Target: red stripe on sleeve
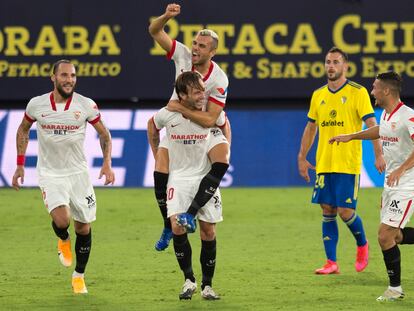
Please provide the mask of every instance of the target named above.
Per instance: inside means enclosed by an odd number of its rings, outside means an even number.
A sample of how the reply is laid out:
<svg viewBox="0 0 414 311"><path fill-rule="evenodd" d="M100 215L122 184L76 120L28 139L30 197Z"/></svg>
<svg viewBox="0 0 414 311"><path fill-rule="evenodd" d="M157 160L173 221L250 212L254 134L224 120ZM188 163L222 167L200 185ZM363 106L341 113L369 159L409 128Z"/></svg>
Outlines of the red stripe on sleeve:
<svg viewBox="0 0 414 311"><path fill-rule="evenodd" d="M176 46L176 40L173 40L172 42L172 46L171 50L167 53L166 58L170 60L174 54Z"/></svg>
<svg viewBox="0 0 414 311"><path fill-rule="evenodd" d="M208 100L222 107L225 107L225 103L221 102L214 98L213 97L209 97Z"/></svg>
<svg viewBox="0 0 414 311"><path fill-rule="evenodd" d="M101 118L101 117L100 113L94 120L90 121L87 121L92 125L93 125L97 123Z"/></svg>
<svg viewBox="0 0 414 311"><path fill-rule="evenodd" d="M36 120L31 118L26 112L24 115L24 117L28 122L32 123L36 121Z"/></svg>
<svg viewBox="0 0 414 311"><path fill-rule="evenodd" d="M151 118L153 125L154 123L154 127L155 127L157 131L160 131L160 128L159 130L155 123L154 118L154 117Z"/></svg>

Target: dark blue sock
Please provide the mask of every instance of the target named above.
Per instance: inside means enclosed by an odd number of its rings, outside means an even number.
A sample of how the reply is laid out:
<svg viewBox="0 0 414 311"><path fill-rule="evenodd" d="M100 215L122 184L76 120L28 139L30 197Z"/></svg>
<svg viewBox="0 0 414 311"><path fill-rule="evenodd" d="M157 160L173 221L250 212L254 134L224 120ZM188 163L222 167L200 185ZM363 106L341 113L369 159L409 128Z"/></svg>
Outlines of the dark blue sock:
<svg viewBox="0 0 414 311"><path fill-rule="evenodd" d="M349 219L345 221L345 222L355 238L358 246L364 246L367 242L363 226L362 221L360 217L354 213Z"/></svg>
<svg viewBox="0 0 414 311"><path fill-rule="evenodd" d="M338 227L336 219L336 215L323 215L322 228L322 236L326 255L327 259L336 262L336 250L338 239Z"/></svg>

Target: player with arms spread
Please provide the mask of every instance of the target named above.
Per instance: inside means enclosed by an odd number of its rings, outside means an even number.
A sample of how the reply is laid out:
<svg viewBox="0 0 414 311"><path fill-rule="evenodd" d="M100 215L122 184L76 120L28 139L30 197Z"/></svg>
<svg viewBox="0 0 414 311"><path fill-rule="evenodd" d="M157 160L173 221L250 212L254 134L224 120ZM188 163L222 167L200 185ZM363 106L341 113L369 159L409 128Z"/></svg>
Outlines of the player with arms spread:
<svg viewBox="0 0 414 311"><path fill-rule="evenodd" d="M181 8L179 4L168 4L164 14L154 19L149 26L149 32L154 39L167 53L167 57L174 61L176 69L176 77L184 71L197 71L202 75L206 90L205 99L199 103L203 110L192 110L178 103L178 97L174 90L168 106L168 110L179 112L194 122L206 128L215 127L216 122L223 110L227 96L228 78L221 68L212 60L218 45L218 35L213 31L208 29L200 30L194 39L191 51L181 43L170 38L168 34L164 31L164 27L169 20L180 14ZM201 206L210 200L228 168L230 151L228 144L218 144L209 152L212 163L211 169L201 181L199 188L186 213L182 215L180 222L191 231L194 229L195 223L194 218ZM154 183L155 195L162 215L164 219L164 229L160 239L155 246L156 250L163 250L167 248L171 237L171 229L170 222L167 217L166 204L166 188L168 180L168 166L169 156L167 148L161 146L157 149L154 176ZM230 133L224 132L225 137L230 138Z"/></svg>
<svg viewBox="0 0 414 311"><path fill-rule="evenodd" d="M76 234L75 252L76 256L76 266L72 278L72 286L75 294L86 294L87 290L84 279L84 272L90 255L92 235L90 223L96 219L96 197L89 177L87 164L83 151L86 126L89 122L98 133L103 155L103 163L99 178L105 175L105 185L113 184L115 180L114 172L111 167L111 136L109 131L102 122L100 113L94 101L74 92L76 81L76 71L74 66L69 60L60 60L54 64L52 78L55 87L52 92L32 98L28 104L24 117L17 131L17 166L12 183L13 187L18 190L24 181L24 173L25 155L29 140L29 132L33 122L37 124L38 151L37 168L39 183L45 206L52 218L52 226L55 233L58 237L58 253L61 263L68 268L72 263L71 241L68 230L71 215L74 220L74 226Z"/></svg>
<svg viewBox="0 0 414 311"><path fill-rule="evenodd" d="M378 232L378 238L389 279L389 286L383 294L376 299L380 301L393 301L403 299L404 295L401 285L401 259L398 244L414 244L414 228L405 227L413 213L414 187L414 110L403 104L400 99L400 94L402 87L402 78L395 72L387 72L378 74L373 84L372 94L375 98L375 104L384 109L382 113L379 126L375 126L363 131L333 137L328 141L332 144L336 142L347 142L364 139L374 140L380 138L386 163L384 187L381 200L381 210L380 214L381 222Z"/></svg>

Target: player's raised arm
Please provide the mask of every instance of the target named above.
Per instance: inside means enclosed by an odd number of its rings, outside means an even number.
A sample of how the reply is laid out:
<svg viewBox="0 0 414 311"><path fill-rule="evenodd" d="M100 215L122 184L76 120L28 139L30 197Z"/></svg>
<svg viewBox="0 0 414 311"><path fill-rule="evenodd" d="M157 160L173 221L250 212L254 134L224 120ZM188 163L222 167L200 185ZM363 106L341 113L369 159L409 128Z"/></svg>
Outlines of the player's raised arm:
<svg viewBox="0 0 414 311"><path fill-rule="evenodd" d="M99 136L100 142L101 147L103 155L103 162L99 177L99 180L105 174L105 180L104 185L112 184L113 185L115 181L115 175L112 169L111 164L111 154L112 148L111 135L109 131L102 121L100 120L93 125Z"/></svg>
<svg viewBox="0 0 414 311"><path fill-rule="evenodd" d="M154 39L165 51L170 52L172 48L172 40L169 36L164 30L164 27L169 20L180 14L180 5L173 3L167 5L166 10L164 14L152 20L149 26L149 33Z"/></svg>

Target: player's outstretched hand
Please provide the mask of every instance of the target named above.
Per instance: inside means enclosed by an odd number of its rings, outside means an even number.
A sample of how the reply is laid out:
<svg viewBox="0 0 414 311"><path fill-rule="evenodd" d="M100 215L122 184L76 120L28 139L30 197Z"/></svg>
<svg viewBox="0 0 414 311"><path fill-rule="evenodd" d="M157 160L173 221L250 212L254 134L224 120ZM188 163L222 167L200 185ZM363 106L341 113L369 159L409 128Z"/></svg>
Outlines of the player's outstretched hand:
<svg viewBox="0 0 414 311"><path fill-rule="evenodd" d="M345 143L350 141L351 139L352 138L348 135L337 135L339 136L335 136L330 139L329 140L329 144L333 144L335 141L339 145L340 142L344 142Z"/></svg>
<svg viewBox="0 0 414 311"><path fill-rule="evenodd" d="M381 174L384 172L385 172L386 167L386 163L384 158L382 154L381 154L377 156L375 160L375 166L378 172Z"/></svg>
<svg viewBox="0 0 414 311"><path fill-rule="evenodd" d="M301 176L308 182L310 182L310 179L308 171L310 169L315 170L315 167L309 162L305 159L298 158L298 169Z"/></svg>
<svg viewBox="0 0 414 311"><path fill-rule="evenodd" d="M171 3L173 4L168 4L166 8L165 15L168 18L172 18L180 14L180 5L175 3Z"/></svg>
<svg viewBox="0 0 414 311"><path fill-rule="evenodd" d="M101 169L99 177L100 180L104 174L105 176L105 180L104 185L112 184L113 185L115 181L115 175L111 167L112 166L106 165L104 164Z"/></svg>
<svg viewBox="0 0 414 311"><path fill-rule="evenodd" d="M401 167L399 167L388 175L386 178L387 179L386 184L390 187L398 186L400 178L404 174L405 170Z"/></svg>
<svg viewBox="0 0 414 311"><path fill-rule="evenodd" d="M22 166L17 166L16 170L13 176L12 183L13 188L17 191L20 189L19 179L19 177L22 185L24 182L24 176L25 172L24 171L24 167Z"/></svg>

